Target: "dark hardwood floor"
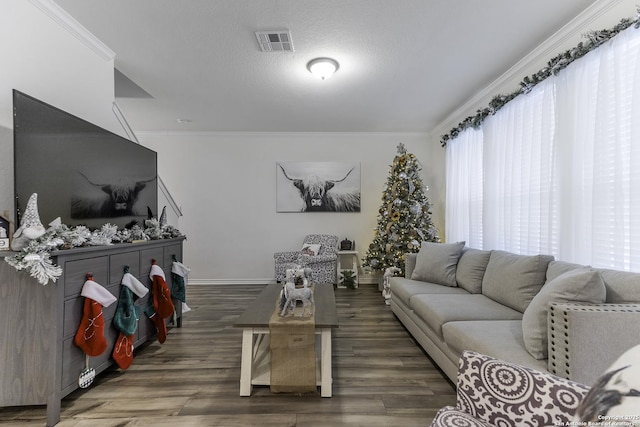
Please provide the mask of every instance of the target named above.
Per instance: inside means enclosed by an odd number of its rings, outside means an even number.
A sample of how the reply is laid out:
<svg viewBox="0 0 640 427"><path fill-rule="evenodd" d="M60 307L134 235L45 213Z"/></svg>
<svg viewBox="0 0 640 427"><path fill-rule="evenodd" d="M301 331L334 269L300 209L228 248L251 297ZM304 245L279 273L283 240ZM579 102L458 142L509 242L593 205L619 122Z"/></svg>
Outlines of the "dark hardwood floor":
<svg viewBox="0 0 640 427"><path fill-rule="evenodd" d="M170 329L166 342L161 346L157 341L138 349L132 366L126 371L111 369L99 376L90 388L76 391L63 400L60 427L223 426L368 426L428 426L436 411L443 405L455 405L455 391L453 386L433 364L395 317L374 285L362 285L356 290L336 289L336 298L341 325L333 337L333 398L272 394L268 387L254 387L252 397L239 397L241 330L233 327L234 319L242 312L261 290L262 286L231 285L227 286L188 286L188 303L193 310L185 315L182 329ZM0 408L0 425L45 426L45 406Z"/></svg>

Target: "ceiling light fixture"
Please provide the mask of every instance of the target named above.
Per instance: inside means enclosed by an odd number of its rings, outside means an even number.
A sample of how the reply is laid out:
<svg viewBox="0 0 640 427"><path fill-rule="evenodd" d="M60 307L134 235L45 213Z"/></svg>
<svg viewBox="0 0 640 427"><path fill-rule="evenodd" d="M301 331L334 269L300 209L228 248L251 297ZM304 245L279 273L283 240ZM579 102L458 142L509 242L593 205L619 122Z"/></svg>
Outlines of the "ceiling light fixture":
<svg viewBox="0 0 640 427"><path fill-rule="evenodd" d="M336 60L329 58L315 58L307 63L307 68L311 74L322 80L328 79L330 77L339 69L339 64Z"/></svg>

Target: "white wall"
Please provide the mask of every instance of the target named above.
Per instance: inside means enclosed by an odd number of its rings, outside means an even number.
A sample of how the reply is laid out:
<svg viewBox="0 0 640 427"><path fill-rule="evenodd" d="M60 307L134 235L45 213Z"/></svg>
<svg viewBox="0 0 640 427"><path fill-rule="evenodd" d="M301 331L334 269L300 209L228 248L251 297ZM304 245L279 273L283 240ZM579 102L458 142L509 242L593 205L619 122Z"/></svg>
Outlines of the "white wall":
<svg viewBox="0 0 640 427"><path fill-rule="evenodd" d="M122 134L122 129L111 110L114 97L113 54L97 41L84 39L78 32L84 30L49 0L2 0L0 7L0 104L0 214L5 210L9 211L13 220L13 143L12 92L14 88L112 131ZM75 36L68 26L75 27Z"/></svg>
<svg viewBox="0 0 640 427"><path fill-rule="evenodd" d="M274 278L273 252L299 249L304 235L312 233L329 233L354 240L362 258L371 241L391 164L397 152L396 146L401 142L422 162L424 183L430 187L429 198L433 205L433 218L439 230L444 230L444 151L439 145L428 143L426 134L352 133L176 133L166 134L144 132L136 134L141 143L158 152L159 174L180 202L184 216L180 221L180 229L187 237L184 260L191 269L190 279L191 283L264 283ZM276 165L277 161L352 161L361 163L362 200L360 213L276 213Z"/></svg>
<svg viewBox="0 0 640 427"><path fill-rule="evenodd" d="M434 127L431 133L431 140L435 143L439 143L441 136L447 133L467 117L475 115L477 110L484 109L496 95L512 93L519 88L521 82L525 76L530 76L545 67L552 58L586 41L585 34L590 31L608 29L613 28L623 19L636 17L637 0L596 0L592 5L519 61L503 74L486 87L478 89L477 93Z"/></svg>

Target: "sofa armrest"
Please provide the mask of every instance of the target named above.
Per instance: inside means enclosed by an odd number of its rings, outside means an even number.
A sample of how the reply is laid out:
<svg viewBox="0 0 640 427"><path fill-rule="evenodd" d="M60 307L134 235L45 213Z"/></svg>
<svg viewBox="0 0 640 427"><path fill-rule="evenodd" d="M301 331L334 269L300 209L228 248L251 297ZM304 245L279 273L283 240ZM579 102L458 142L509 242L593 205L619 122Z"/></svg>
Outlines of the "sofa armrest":
<svg viewBox="0 0 640 427"><path fill-rule="evenodd" d="M295 262L297 258L300 253L299 251L285 251L283 252L278 252L274 253L274 258L277 264L278 263L291 263Z"/></svg>
<svg viewBox="0 0 640 427"><path fill-rule="evenodd" d="M637 326L640 322L640 304L606 304L552 303L549 307L547 320L549 357L548 362L548 370L556 375L586 384L593 384L603 371L624 352L640 342L640 330Z"/></svg>
<svg viewBox="0 0 640 427"><path fill-rule="evenodd" d="M303 255L300 257L298 259L301 265L307 265L337 261L337 253L332 254L316 255L315 256Z"/></svg>
<svg viewBox="0 0 640 427"><path fill-rule="evenodd" d="M491 425L538 426L569 425L578 405L590 388L579 383L544 372L507 362L471 351L464 351L460 359L457 381L457 409Z"/></svg>
<svg viewBox="0 0 640 427"><path fill-rule="evenodd" d="M406 253L405 256L405 268L404 277L410 279L414 270L416 265L417 253Z"/></svg>

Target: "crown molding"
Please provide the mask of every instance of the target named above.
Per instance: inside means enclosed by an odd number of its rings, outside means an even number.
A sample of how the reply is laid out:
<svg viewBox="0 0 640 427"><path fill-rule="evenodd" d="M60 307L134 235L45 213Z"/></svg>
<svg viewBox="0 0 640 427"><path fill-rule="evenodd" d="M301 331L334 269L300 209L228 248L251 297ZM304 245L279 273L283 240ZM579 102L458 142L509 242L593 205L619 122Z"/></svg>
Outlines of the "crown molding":
<svg viewBox="0 0 640 427"><path fill-rule="evenodd" d="M312 136L316 135L325 136L329 135L334 136L346 136L350 137L357 136L364 136L383 135L394 136L392 135L411 137L420 137L429 138L429 132L373 132L358 131L350 132L330 132L311 131L307 132L299 131L293 131L289 132L283 131L167 131L137 130L136 135L149 137L154 136L183 136L236 137L240 136L245 137L283 136L281 137L292 136Z"/></svg>
<svg viewBox="0 0 640 427"><path fill-rule="evenodd" d="M438 143L441 136L459 124L466 117L474 114L479 109L486 107L493 97L501 93L509 93L516 89L519 83L524 77L537 71L552 58L560 52L576 44L571 42L582 38L582 34L587 30L594 30L589 26L605 16L611 11L627 0L598 0L523 58L490 84L477 93L451 113L443 120L434 127L431 133L431 138ZM635 9L629 11L632 16ZM624 18L622 15L616 22Z"/></svg>
<svg viewBox="0 0 640 427"><path fill-rule="evenodd" d="M52 0L27 0L60 26L92 50L106 61L113 61L116 55L112 50L96 37Z"/></svg>

